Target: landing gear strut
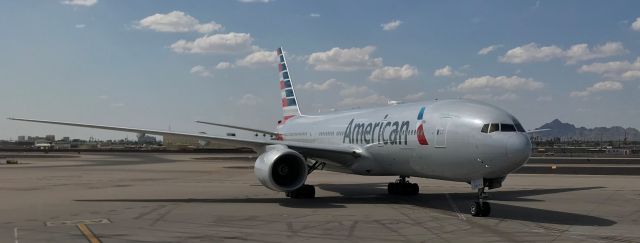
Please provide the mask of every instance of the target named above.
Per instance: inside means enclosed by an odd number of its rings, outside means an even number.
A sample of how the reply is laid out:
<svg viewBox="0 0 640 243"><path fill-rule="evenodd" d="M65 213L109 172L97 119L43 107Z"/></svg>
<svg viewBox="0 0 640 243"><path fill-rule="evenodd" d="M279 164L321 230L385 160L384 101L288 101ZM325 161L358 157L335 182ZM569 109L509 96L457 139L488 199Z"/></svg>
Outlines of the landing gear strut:
<svg viewBox="0 0 640 243"><path fill-rule="evenodd" d="M419 192L419 188L418 184L414 183L410 183L407 179L409 177L405 176L400 176L400 178L394 182L388 184L388 194L393 195L417 195Z"/></svg>
<svg viewBox="0 0 640 243"><path fill-rule="evenodd" d="M489 202L485 201L488 197L487 193L484 192L485 189L486 188L482 187L478 189L478 200L474 202L471 206L471 215L475 217L486 217L490 215L491 208Z"/></svg>

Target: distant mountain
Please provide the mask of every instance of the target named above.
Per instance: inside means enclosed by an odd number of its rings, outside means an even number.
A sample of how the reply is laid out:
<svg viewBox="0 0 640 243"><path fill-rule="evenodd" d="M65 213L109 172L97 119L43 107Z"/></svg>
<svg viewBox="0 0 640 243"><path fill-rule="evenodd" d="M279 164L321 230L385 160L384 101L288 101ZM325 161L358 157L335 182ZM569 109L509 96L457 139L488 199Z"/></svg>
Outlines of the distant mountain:
<svg viewBox="0 0 640 243"><path fill-rule="evenodd" d="M608 127L597 127L593 128L577 127L575 125L568 123L564 123L557 119L545 124L537 129L549 129L551 130L536 133L532 136L537 136L543 139L548 139L558 137L566 139L585 140L598 141L596 140L611 141L625 140L624 139L626 135L628 141L640 141L640 130L633 128L625 128L618 126Z"/></svg>

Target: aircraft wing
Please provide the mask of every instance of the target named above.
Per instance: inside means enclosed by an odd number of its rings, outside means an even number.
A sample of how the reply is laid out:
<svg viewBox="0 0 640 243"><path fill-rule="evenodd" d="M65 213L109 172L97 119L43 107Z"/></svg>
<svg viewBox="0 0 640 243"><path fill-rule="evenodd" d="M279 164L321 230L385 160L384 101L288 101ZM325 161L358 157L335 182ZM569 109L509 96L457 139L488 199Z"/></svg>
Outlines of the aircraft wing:
<svg viewBox="0 0 640 243"><path fill-rule="evenodd" d="M249 131L254 132L267 134L275 136L278 135L276 132L269 131L256 129L251 128L243 127L232 125L223 124L219 123L208 122L202 121L194 121L197 123L205 124L210 125L224 127L236 129Z"/></svg>
<svg viewBox="0 0 640 243"><path fill-rule="evenodd" d="M155 135L173 135L196 138L198 139L237 146L254 148L257 152L262 151L266 145L273 145L277 144L284 145L308 157L315 158L321 158L328 159L332 161L337 160L341 160L347 158L353 159L361 156L362 151L359 147L350 145L336 145L316 144L292 141L270 140L260 140L246 139L231 137L215 136L204 134L197 134L167 131L145 129L113 126L98 125L92 124L78 123L44 120L40 120L20 118L7 118L10 120L39 123L88 128L127 132L140 133Z"/></svg>
<svg viewBox="0 0 640 243"><path fill-rule="evenodd" d="M525 133L534 133L546 131L550 131L552 129L539 129L535 130L530 130Z"/></svg>

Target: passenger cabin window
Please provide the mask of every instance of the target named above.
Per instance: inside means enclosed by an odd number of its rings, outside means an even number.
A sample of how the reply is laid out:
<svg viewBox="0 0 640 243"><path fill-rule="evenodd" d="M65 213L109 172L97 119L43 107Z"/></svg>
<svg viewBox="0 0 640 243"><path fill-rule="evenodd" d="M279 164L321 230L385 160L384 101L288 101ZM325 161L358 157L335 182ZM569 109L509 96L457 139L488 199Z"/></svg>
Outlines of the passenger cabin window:
<svg viewBox="0 0 640 243"><path fill-rule="evenodd" d="M501 124L501 131L504 132L515 132L517 131L515 126L512 124Z"/></svg>

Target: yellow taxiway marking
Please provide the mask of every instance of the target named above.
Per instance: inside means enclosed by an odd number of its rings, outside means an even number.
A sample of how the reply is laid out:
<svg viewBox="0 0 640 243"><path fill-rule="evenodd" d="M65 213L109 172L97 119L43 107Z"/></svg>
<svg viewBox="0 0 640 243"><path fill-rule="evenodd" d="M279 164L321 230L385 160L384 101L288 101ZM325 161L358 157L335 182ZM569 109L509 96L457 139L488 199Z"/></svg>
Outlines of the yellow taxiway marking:
<svg viewBox="0 0 640 243"><path fill-rule="evenodd" d="M87 240L91 243L101 243L101 242L89 228L86 224L78 224L77 226L79 229L83 234Z"/></svg>

